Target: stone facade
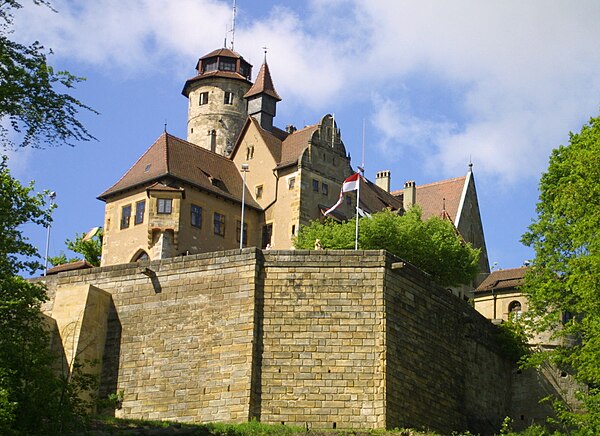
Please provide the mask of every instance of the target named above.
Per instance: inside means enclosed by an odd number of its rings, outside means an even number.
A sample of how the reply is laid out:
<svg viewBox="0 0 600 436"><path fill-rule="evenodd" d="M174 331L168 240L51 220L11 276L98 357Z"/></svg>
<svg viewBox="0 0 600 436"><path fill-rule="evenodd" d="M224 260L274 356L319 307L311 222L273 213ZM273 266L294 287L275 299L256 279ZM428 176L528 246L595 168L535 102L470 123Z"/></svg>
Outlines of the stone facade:
<svg viewBox="0 0 600 436"><path fill-rule="evenodd" d="M468 429L488 435L497 429L510 407L511 365L503 359L495 343L496 328L463 301L438 287L419 271L382 251L264 251L251 248L67 272L44 278L51 299L43 309L61 325L63 296L86 288L111 297L102 314L93 311L93 321L81 325L107 325L102 355L100 395L124 391L124 400L118 417L188 421L245 421L254 417L264 422L303 425L319 428L347 428L366 429L424 425L442 432Z"/></svg>

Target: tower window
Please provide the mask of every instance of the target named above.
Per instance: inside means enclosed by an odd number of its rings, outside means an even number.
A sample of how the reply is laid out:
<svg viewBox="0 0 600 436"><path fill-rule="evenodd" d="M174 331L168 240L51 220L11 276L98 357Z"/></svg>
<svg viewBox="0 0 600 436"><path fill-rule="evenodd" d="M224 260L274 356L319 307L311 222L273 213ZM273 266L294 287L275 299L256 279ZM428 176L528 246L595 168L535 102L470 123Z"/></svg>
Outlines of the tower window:
<svg viewBox="0 0 600 436"><path fill-rule="evenodd" d="M328 185L326 183L322 183L322 194L327 196L328 194Z"/></svg>
<svg viewBox="0 0 600 436"><path fill-rule="evenodd" d="M208 92L201 92L199 96L199 105L204 105L208 103Z"/></svg>
<svg viewBox="0 0 600 436"><path fill-rule="evenodd" d="M201 228L202 222L202 208L199 206L191 204L191 224L192 226L197 228Z"/></svg>
<svg viewBox="0 0 600 436"><path fill-rule="evenodd" d="M171 214L172 210L172 199L160 198L157 201L157 210L159 214Z"/></svg>
<svg viewBox="0 0 600 436"><path fill-rule="evenodd" d="M228 105L232 105L234 97L232 92L227 92L227 90L224 94L224 104Z"/></svg>
<svg viewBox="0 0 600 436"><path fill-rule="evenodd" d="M319 181L315 179L313 179L312 182L312 187L314 192L319 192Z"/></svg>
<svg viewBox="0 0 600 436"><path fill-rule="evenodd" d="M214 234L224 237L225 233L225 215L220 214L216 212L214 214Z"/></svg>
<svg viewBox="0 0 600 436"><path fill-rule="evenodd" d="M119 228L124 229L129 227L131 212L131 205L127 205L122 207L121 220L121 224Z"/></svg>
<svg viewBox="0 0 600 436"><path fill-rule="evenodd" d="M257 199L258 199L262 198L263 192L263 185L258 185L260 186L256 186L255 191L255 195Z"/></svg>
<svg viewBox="0 0 600 436"><path fill-rule="evenodd" d="M295 177L290 177L288 180L288 189L294 189L295 185Z"/></svg>
<svg viewBox="0 0 600 436"><path fill-rule="evenodd" d="M234 60L226 59L220 59L219 66L219 70L226 71L235 71L236 69L236 63Z"/></svg>
<svg viewBox="0 0 600 436"><path fill-rule="evenodd" d="M141 200L143 201L136 202L136 205L134 223L135 225L143 223L144 216L145 212L145 200Z"/></svg>
<svg viewBox="0 0 600 436"><path fill-rule="evenodd" d="M216 70L217 68L217 60L216 58L212 58L203 62L203 72L207 72Z"/></svg>

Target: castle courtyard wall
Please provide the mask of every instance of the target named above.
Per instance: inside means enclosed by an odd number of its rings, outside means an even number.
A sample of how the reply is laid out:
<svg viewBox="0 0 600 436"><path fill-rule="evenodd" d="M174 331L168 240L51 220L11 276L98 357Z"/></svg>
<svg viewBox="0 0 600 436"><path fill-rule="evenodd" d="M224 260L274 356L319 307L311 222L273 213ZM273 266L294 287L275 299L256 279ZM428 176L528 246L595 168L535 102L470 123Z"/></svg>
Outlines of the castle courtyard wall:
<svg viewBox="0 0 600 436"><path fill-rule="evenodd" d="M485 433L492 427L496 430L509 409L510 367L495 348L494 327L463 301L431 283L424 274L382 251L265 251L249 248L63 273L45 278L51 300L44 308L52 317L52 299L57 289L88 284L111 294L101 380L100 395L124 391L124 400L116 416L145 419L242 422L254 417L264 422L306 425L316 428L373 428L426 425L440 431L467 429Z"/></svg>

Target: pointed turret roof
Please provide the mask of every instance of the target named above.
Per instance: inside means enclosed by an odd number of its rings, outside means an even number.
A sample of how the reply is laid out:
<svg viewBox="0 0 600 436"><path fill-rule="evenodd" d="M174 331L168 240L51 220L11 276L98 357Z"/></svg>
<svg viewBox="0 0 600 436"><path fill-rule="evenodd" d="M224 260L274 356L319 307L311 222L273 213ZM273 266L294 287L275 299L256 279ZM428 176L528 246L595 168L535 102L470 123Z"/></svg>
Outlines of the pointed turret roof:
<svg viewBox="0 0 600 436"><path fill-rule="evenodd" d="M261 67L255 82L252 86L244 96L246 98L261 94L266 94L272 97L278 101L282 101L275 89L273 83L267 62L265 61Z"/></svg>

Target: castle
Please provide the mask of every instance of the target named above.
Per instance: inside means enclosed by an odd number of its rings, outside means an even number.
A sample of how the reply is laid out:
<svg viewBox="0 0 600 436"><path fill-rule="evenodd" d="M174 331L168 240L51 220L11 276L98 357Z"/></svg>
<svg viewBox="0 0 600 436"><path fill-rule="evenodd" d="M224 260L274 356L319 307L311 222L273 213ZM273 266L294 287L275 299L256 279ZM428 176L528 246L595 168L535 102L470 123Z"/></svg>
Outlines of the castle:
<svg viewBox="0 0 600 436"><path fill-rule="evenodd" d="M114 412L120 417L190 421L243 421L254 418L266 422L333 428L429 427L442 432L465 429L491 435L508 414L527 423L535 400L521 385L519 376L496 342L497 329L462 299L435 284L425 273L382 251L293 251L292 240L302 226L318 218L336 201L343 181L354 172L333 116L325 114L317 124L298 129L290 125L281 130L273 125L279 97L265 59L253 84L251 65L233 51L223 47L199 59L194 77L186 81L182 92L189 100L187 141L164 132L116 183L98 197L106 203L101 267L81 270L58 269L44 278L50 299L43 308L56 333L53 345L70 365L76 360L96 360L101 364L89 369L99 375L101 396L123 391L122 407ZM400 191L390 192L390 171L378 171L375 182L361 178L360 208L372 213L387 207L400 213L415 204L422 206L424 217L438 215L451 221L464 239L481 249L480 272L490 273L473 174L471 166L465 176L421 186L409 180ZM346 220L355 214L357 196L348 193L333 219ZM464 289L452 292L464 297Z"/></svg>
<svg viewBox="0 0 600 436"><path fill-rule="evenodd" d="M318 123L298 130L290 125L283 130L274 125L277 106L281 99L274 86L266 56L255 81L251 82L252 67L241 55L227 48L221 48L201 57L196 65L196 75L185 82L182 93L188 98L187 142L164 132L117 182L98 197L106 203L101 266L113 265L146 259L153 260L236 248L242 246L278 249L292 249L292 239L303 225L323 217L323 212L336 202L343 181L354 172L338 127L331 115L324 115ZM375 183L363 178L361 182L360 207L369 213L387 208L400 211L419 203L425 216L438 215L451 220L464 239L481 250L480 272L490 273L473 174L470 166L466 176L421 186L409 180L402 191L390 192L390 171L378 171ZM345 202L329 216L341 221L354 217L357 197L349 193L345 197ZM245 210L243 240L240 245L242 198Z"/></svg>

